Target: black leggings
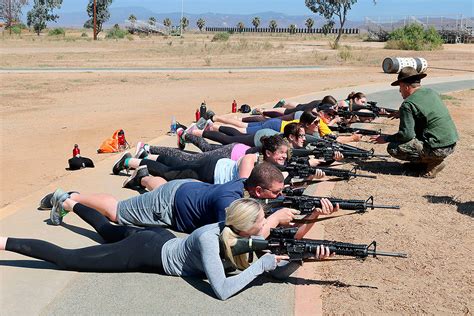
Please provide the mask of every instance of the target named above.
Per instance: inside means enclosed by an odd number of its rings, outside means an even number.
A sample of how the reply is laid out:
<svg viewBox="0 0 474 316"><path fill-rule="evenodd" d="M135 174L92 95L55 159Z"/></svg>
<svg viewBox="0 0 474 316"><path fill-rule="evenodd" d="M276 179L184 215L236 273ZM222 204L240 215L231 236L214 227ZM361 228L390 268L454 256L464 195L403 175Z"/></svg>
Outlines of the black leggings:
<svg viewBox="0 0 474 316"><path fill-rule="evenodd" d="M298 111L310 111L318 106L321 102L321 100L315 100L308 103L302 104L298 104L295 108L291 109L286 109L284 112L285 115L297 112Z"/></svg>
<svg viewBox="0 0 474 316"><path fill-rule="evenodd" d="M236 143L241 143L251 147L255 147L254 139L255 135L253 134L243 134L239 132L241 134L239 135L235 135L231 136L221 132L213 131L203 131L202 137L218 142L225 145L227 144ZM219 130L220 130L224 127L220 127ZM227 131L228 126L225 130Z"/></svg>
<svg viewBox="0 0 474 316"><path fill-rule="evenodd" d="M62 248L48 242L32 239L7 238L6 250L54 263L62 269L67 270L85 272L154 272L163 273L161 250L164 244L169 240L175 238L175 235L163 228L157 227L143 229L129 226L113 225L101 214L95 210L78 203L73 208L74 212L93 227L105 241L106 244L71 250Z"/></svg>
<svg viewBox="0 0 474 316"><path fill-rule="evenodd" d="M222 158L213 156L205 157L201 159L193 161L181 161L175 160L172 166L164 164L166 158L161 158L157 158L163 162L146 159L141 160L140 165L146 165L150 174L154 176L158 176L163 178L168 181L179 179L194 179L209 183L214 183L214 171L218 160Z"/></svg>

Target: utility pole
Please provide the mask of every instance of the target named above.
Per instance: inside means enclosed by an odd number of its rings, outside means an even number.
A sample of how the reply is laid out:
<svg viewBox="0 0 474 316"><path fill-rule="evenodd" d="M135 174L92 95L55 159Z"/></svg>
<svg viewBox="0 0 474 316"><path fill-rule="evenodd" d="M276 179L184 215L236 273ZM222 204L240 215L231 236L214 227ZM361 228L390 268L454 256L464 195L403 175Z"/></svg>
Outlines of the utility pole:
<svg viewBox="0 0 474 316"><path fill-rule="evenodd" d="M182 37L183 22L184 10L183 12L184 8L184 0L180 1L182 2L181 14L180 27L180 37Z"/></svg>
<svg viewBox="0 0 474 316"><path fill-rule="evenodd" d="M98 0L94 0L93 7L93 25L94 23L93 30L93 36L94 40L97 40L97 5L96 1Z"/></svg>

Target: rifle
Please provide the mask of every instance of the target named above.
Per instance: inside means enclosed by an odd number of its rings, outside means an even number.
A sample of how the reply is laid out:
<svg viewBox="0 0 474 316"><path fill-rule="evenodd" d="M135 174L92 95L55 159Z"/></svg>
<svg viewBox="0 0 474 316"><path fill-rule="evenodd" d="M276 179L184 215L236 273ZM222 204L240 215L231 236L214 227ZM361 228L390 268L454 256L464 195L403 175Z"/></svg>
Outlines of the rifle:
<svg viewBox="0 0 474 316"><path fill-rule="evenodd" d="M388 116L397 112L399 110L382 107L377 106L377 102L373 101L368 101L365 105L361 106L357 105L354 106L352 110L357 111L363 109L369 110L371 111L378 116ZM386 110L384 111L388 114L380 114L381 110Z"/></svg>
<svg viewBox="0 0 474 316"><path fill-rule="evenodd" d="M303 239L297 240L294 237L298 229L296 228L279 228L275 229L271 229L270 235L267 240L252 238L238 238L236 243L232 248L233 255L239 255L250 252L268 250L272 253L278 255L288 255L291 261L301 261L315 256L317 246L327 246L332 254L354 257L364 259L370 256L376 257L379 256L385 256L407 258L407 254L377 251L377 243L374 241L367 245L363 244L356 244L326 240Z"/></svg>
<svg viewBox="0 0 474 316"><path fill-rule="evenodd" d="M336 151L339 151L344 157L344 159L351 160L365 160L377 157L382 158L390 157L389 155L375 154L373 149L369 150L365 150L359 149L358 150L341 148L337 146L328 146L323 148L305 149L292 149L292 156L297 157L302 157L306 156L313 155L317 158L322 158L327 161L332 160Z"/></svg>
<svg viewBox="0 0 474 316"><path fill-rule="evenodd" d="M328 126L331 130L336 132L343 133L356 133L364 135L378 135L382 134L381 129L377 130L364 129L360 128L353 128L343 124L338 124L340 125L332 126Z"/></svg>
<svg viewBox="0 0 474 316"><path fill-rule="evenodd" d="M333 176L341 178L348 180L354 177L376 178L376 176L368 175L361 175L356 173L358 169L355 167L351 170L331 168L327 167L312 167L307 164L296 163L292 163L284 166L279 165L278 168L282 171L290 172L288 173L293 176L304 179L315 174L317 169L319 169L324 172L328 176Z"/></svg>
<svg viewBox="0 0 474 316"><path fill-rule="evenodd" d="M354 111L350 111L343 109L338 109L336 113L337 115L346 119L350 119L352 117L356 115L360 117L376 118L378 116L376 113L372 112L366 112Z"/></svg>
<svg viewBox="0 0 474 316"><path fill-rule="evenodd" d="M299 210L301 215L307 215L312 213L315 208L321 208L321 199L324 197L315 197L302 194L299 196L286 196L275 199L263 199L264 204L269 206L267 213L273 213L273 208L286 207ZM366 200L344 199L328 197L327 199L334 205L337 203L342 210L352 210L358 213L365 213L369 209L381 208L384 209L400 209L400 206L396 205L375 205L373 196L371 196Z"/></svg>

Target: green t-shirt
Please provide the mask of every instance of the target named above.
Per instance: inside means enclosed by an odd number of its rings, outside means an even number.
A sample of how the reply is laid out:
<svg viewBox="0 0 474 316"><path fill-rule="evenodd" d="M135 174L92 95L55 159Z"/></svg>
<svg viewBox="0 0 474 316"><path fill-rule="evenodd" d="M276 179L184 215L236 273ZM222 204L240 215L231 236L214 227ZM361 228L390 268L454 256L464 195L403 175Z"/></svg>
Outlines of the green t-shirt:
<svg viewBox="0 0 474 316"><path fill-rule="evenodd" d="M427 88L420 88L404 100L399 110L400 116L400 121L399 130L396 134L388 136L386 140L390 142L395 142L404 143L416 138L432 148L438 148L452 145L458 141L458 134L456 128L447 108L439 96L434 90Z"/></svg>

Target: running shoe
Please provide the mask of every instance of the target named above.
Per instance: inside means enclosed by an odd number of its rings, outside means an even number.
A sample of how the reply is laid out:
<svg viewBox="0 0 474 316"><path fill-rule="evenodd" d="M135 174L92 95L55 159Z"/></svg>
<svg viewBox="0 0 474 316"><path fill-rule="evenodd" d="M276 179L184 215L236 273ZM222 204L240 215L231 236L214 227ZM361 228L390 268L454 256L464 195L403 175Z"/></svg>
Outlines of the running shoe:
<svg viewBox="0 0 474 316"><path fill-rule="evenodd" d="M134 171L131 176L126 179L123 184L123 188L126 188L135 189L144 187L141 184L141 179L144 177L149 176L149 174L148 169L146 165L143 165L134 170Z"/></svg>
<svg viewBox="0 0 474 316"><path fill-rule="evenodd" d="M283 99L282 99L276 103L273 108L278 108L283 107L286 103L287 102Z"/></svg>
<svg viewBox="0 0 474 316"><path fill-rule="evenodd" d="M129 168L125 166L125 163L126 159L131 158L132 158L132 155L128 152L126 152L122 154L122 155L115 163L112 170L114 175L119 175L121 171L125 169L127 172L128 174L128 170Z"/></svg>
<svg viewBox="0 0 474 316"><path fill-rule="evenodd" d="M68 212L64 210L63 206L62 205L64 201L68 198L69 198L69 194L61 189L57 189L54 193L51 199L52 207L50 214L50 219L52 224L57 226L61 224L64 216L67 215Z"/></svg>
<svg viewBox="0 0 474 316"><path fill-rule="evenodd" d="M177 131L177 145L180 150L184 150L186 143L184 138L185 134L185 130L182 128L178 128Z"/></svg>

